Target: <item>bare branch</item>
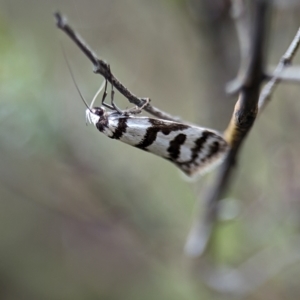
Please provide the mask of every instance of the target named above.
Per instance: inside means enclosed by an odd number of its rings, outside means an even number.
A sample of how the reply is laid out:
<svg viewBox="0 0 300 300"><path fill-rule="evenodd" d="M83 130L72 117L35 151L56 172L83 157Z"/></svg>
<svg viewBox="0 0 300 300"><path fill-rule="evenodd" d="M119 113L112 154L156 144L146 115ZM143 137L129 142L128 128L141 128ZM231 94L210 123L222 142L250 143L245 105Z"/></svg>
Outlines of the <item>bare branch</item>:
<svg viewBox="0 0 300 300"><path fill-rule="evenodd" d="M282 71L282 72L277 74L276 77L280 82L291 83L300 83L300 67L298 66L286 66ZM226 84L226 93L232 95L237 94L240 90L242 86L242 80L238 75L236 78ZM267 81L271 80L274 76L276 68L274 67L269 67L268 69L263 76L264 80Z"/></svg>
<svg viewBox="0 0 300 300"><path fill-rule="evenodd" d="M267 84L266 84L261 92L258 105L259 107L259 112L261 112L269 102L272 95L277 85L280 81L280 76L286 67L287 66L291 64L293 58L299 47L300 43L300 28L299 28L292 42L289 47L285 53L282 57L273 74L273 76Z"/></svg>
<svg viewBox="0 0 300 300"><path fill-rule="evenodd" d="M276 75L276 77L281 81L279 82L294 83L300 84L300 67L298 66L289 66L283 69L282 73ZM266 80L271 80L273 77L275 67L274 69L273 67L272 71L266 72L264 76Z"/></svg>
<svg viewBox="0 0 300 300"><path fill-rule="evenodd" d="M282 71L281 73L276 75L276 77L280 82L295 83L299 83L300 81L300 68L296 67L286 66ZM226 85L225 89L227 94L232 95L239 93L243 85L243 82L239 76L234 79L228 82ZM274 76L275 68L267 68L273 71L266 71L264 75L263 74L264 80L268 81L272 79Z"/></svg>
<svg viewBox="0 0 300 300"><path fill-rule="evenodd" d="M203 254L209 242L216 224L218 213L219 202L227 188L232 174L241 145L251 128L256 118L258 110L258 103L260 87L263 79L264 60L267 20L267 14L269 10L270 4L269 0L257 0L253 3L254 7L254 19L252 23L252 30L250 54L241 91L230 122L225 132L225 138L230 145L231 149L220 169L215 182L205 200L205 208L204 217L200 217L191 231L185 249L187 254L191 256L197 256Z"/></svg>
<svg viewBox="0 0 300 300"><path fill-rule="evenodd" d="M231 0L231 15L233 19L236 30L238 40L240 49L240 67L238 72L237 79L233 82L236 82L232 86L228 85L226 89L232 89L234 86L238 93L241 87L243 82L244 82L246 74L245 73L248 63L249 56L250 52L250 31L249 33L250 28L249 24L250 20L249 20L245 4L245 0ZM236 83L240 85L236 86Z"/></svg>
<svg viewBox="0 0 300 300"><path fill-rule="evenodd" d="M241 89L245 80L245 65L249 56L249 51L250 47L249 40L249 29L245 5L244 0L231 0L232 4L232 16L235 22L234 23L235 25L240 48L241 62L237 77L226 85L226 92L232 95L238 93ZM270 80L275 77L277 82L280 81L299 82L300 80L299 71L297 75L295 72L290 74L288 73L284 73L285 68L290 64L289 58L293 57L299 45L299 34L298 32L294 39L286 53L285 53L276 69L272 72L267 73L263 76L265 80ZM269 83L269 89L271 84ZM286 62L283 64L284 60Z"/></svg>
<svg viewBox="0 0 300 300"><path fill-rule="evenodd" d="M56 12L55 15L57 27L63 31L81 50L89 59L92 63L94 67L94 72L101 75L109 82L124 96L132 103L140 107L142 107L149 98L140 98L135 95L130 91L115 77L111 71L110 66L105 61L98 58L97 56L84 41L72 28L67 22L66 18L62 17L60 13ZM144 110L153 115L159 118L178 122L181 119L170 115L149 104L143 108Z"/></svg>

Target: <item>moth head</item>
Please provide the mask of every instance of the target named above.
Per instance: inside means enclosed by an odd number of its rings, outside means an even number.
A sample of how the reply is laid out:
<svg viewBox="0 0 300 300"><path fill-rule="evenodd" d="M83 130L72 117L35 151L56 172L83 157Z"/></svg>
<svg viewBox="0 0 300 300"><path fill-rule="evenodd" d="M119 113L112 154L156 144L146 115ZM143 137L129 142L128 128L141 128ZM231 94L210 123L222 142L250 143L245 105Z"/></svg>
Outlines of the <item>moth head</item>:
<svg viewBox="0 0 300 300"><path fill-rule="evenodd" d="M95 108L87 109L86 110L86 123L94 124L96 127L96 124L102 119L105 114L105 109L101 107L93 107Z"/></svg>

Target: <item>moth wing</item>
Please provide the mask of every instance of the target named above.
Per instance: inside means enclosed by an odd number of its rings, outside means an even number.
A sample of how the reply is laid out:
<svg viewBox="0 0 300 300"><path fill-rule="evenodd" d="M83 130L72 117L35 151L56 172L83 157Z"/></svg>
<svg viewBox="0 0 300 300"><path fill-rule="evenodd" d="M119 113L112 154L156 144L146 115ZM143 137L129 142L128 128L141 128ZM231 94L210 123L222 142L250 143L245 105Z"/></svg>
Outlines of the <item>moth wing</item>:
<svg viewBox="0 0 300 300"><path fill-rule="evenodd" d="M222 160L228 149L228 145L221 135L215 131L210 129L192 126L180 123L144 117L123 117L110 118L108 126L112 133L107 135L112 138L121 140L123 142L152 153L169 160L179 167L184 173L190 176L195 174L204 172Z"/></svg>
<svg viewBox="0 0 300 300"><path fill-rule="evenodd" d="M185 124L153 119L149 119L151 126L148 127L142 140L135 146L167 159L171 161L175 164L185 173L190 176L198 173L202 173L208 170L212 167L221 162L227 152L228 148L227 142L224 139L218 132L205 128L190 126Z"/></svg>
<svg viewBox="0 0 300 300"><path fill-rule="evenodd" d="M181 148L182 156L177 160L173 162L185 173L190 176L207 172L217 165L222 162L226 155L228 151L229 147L227 143L224 139L221 134L209 129L201 128L202 132L198 134L190 135L187 139L185 144Z"/></svg>

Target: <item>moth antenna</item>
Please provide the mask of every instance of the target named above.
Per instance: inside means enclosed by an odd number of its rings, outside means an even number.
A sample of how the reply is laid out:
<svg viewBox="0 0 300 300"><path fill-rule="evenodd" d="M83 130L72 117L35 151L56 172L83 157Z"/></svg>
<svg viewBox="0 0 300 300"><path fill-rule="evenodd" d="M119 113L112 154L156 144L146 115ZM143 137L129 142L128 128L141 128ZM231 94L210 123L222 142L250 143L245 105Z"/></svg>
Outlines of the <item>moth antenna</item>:
<svg viewBox="0 0 300 300"><path fill-rule="evenodd" d="M68 68L71 75L72 80L81 98L83 102L87 108L88 109L89 109L91 113L93 113L90 107L87 103L87 102L83 96L77 84L73 73L69 62L64 48L62 42L60 41L61 46L64 57L65 60Z"/></svg>
<svg viewBox="0 0 300 300"><path fill-rule="evenodd" d="M95 101L99 94L103 89L106 83L106 80L104 80L101 85L100 87L93 98L93 99L89 107L90 109L92 108Z"/></svg>

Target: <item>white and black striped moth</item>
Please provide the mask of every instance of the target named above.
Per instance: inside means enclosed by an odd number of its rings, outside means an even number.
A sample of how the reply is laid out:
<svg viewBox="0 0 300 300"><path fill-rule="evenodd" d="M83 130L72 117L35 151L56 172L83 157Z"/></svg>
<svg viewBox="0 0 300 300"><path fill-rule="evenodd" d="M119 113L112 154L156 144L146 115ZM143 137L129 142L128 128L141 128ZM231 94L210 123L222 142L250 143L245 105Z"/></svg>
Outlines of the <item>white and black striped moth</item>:
<svg viewBox="0 0 300 300"><path fill-rule="evenodd" d="M157 155L166 159L172 162L182 170L186 174L190 176L202 173L221 162L228 150L228 145L220 133L213 130L165 120L139 116L136 115L141 112L142 108L136 108L125 111L118 109L113 102L113 92L112 95L112 105L105 104L103 96L101 107L89 107L86 111L86 119L105 135L110 138L118 140L130 145ZM109 108L113 111L106 111L105 107Z"/></svg>

